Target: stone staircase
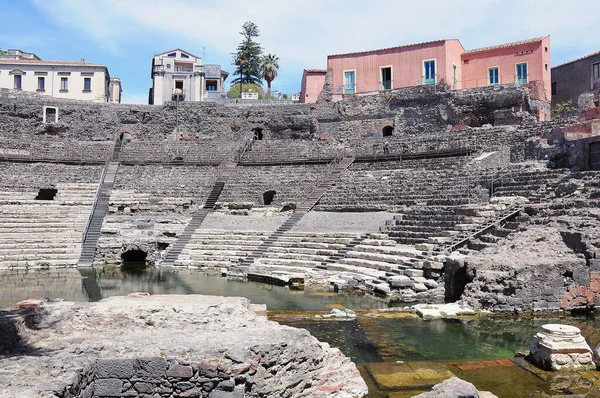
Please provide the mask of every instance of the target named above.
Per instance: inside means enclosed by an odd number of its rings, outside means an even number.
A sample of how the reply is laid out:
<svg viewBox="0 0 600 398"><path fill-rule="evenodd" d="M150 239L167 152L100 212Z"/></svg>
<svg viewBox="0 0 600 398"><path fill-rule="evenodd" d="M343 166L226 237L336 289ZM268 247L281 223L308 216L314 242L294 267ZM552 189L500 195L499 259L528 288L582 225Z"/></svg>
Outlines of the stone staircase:
<svg viewBox="0 0 600 398"><path fill-rule="evenodd" d="M270 236L254 251L245 259L239 265L244 271L259 258L263 257L270 247L287 232L315 205L325 192L341 174L345 170L353 163L354 158L340 156L331 162L327 169L322 173L321 178L317 180L315 186L310 193L296 208L293 214Z"/></svg>
<svg viewBox="0 0 600 398"><path fill-rule="evenodd" d="M119 162L110 162L107 166L97 194L95 203L93 207L92 213L83 236L81 256L78 265L84 267L92 266L97 245L101 232L103 222L108 210L111 192L113 187L116 174L119 166Z"/></svg>
<svg viewBox="0 0 600 398"><path fill-rule="evenodd" d="M119 160L122 147L122 140L119 138L114 141L112 153L105 167L96 196L88 221L83 233L81 255L79 259L78 266L83 267L91 267L93 262L104 219L108 211L110 197L114 184L119 165Z"/></svg>
<svg viewBox="0 0 600 398"><path fill-rule="evenodd" d="M182 251L190 241L191 237L201 224L209 213L214 207L225 185L225 183L233 171L237 166L237 161L226 159L211 190L203 208L194 213L191 220L186 226L183 232L175 242L169 249L162 262L161 266L166 267L174 266L178 258Z"/></svg>
<svg viewBox="0 0 600 398"><path fill-rule="evenodd" d="M451 241L447 242L441 247L435 249L433 251L449 253L478 237L493 228L499 228L500 225L510 219L516 216L523 210L523 206L520 204L514 204L501 211L497 212L494 217L476 225L472 230L465 231L453 236ZM495 242L487 242L491 244Z"/></svg>
<svg viewBox="0 0 600 398"><path fill-rule="evenodd" d="M297 211L307 213L314 206L315 206L324 193L330 188L333 183L354 161L354 157L343 157L333 168L330 172L326 174L323 180L319 182L319 183L297 208Z"/></svg>
<svg viewBox="0 0 600 398"><path fill-rule="evenodd" d="M81 252L81 236L94 199L96 184L82 183L65 183L54 185L58 192L52 200L36 200L37 192L29 191L14 192L4 191L0 194L0 269L24 269L54 267L72 267L77 265Z"/></svg>

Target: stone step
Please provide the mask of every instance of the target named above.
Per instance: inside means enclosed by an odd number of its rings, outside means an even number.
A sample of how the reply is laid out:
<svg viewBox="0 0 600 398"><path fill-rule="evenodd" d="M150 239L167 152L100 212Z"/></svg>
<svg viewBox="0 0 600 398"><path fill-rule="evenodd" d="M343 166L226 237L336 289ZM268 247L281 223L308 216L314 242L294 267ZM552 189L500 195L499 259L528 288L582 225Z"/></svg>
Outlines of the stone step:
<svg viewBox="0 0 600 398"><path fill-rule="evenodd" d="M329 255L311 255L299 253L287 252L280 252L272 251L270 246L264 254L263 257L273 259L278 259L303 260L317 262L319 263L329 258Z"/></svg>
<svg viewBox="0 0 600 398"><path fill-rule="evenodd" d="M316 268L320 263L319 261L301 260L295 259L273 258L266 257L262 257L256 260L256 264L267 264L284 266L297 267Z"/></svg>
<svg viewBox="0 0 600 398"><path fill-rule="evenodd" d="M340 264L372 269L376 270L387 271L397 270L401 267L403 267L403 264L390 263L386 262L357 258L350 257L346 257L339 260L336 264Z"/></svg>

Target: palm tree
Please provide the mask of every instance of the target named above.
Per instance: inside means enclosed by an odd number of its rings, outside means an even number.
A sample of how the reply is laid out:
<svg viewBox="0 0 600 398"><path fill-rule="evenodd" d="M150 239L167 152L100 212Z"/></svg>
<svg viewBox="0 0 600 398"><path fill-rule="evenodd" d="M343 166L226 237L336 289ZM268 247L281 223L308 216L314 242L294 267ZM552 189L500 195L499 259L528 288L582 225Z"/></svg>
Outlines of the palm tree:
<svg viewBox="0 0 600 398"><path fill-rule="evenodd" d="M262 75L263 79L267 82L268 87L267 94L270 95L271 91L271 82L276 78L279 67L278 63L279 59L276 55L268 54L262 57L262 71L263 71Z"/></svg>

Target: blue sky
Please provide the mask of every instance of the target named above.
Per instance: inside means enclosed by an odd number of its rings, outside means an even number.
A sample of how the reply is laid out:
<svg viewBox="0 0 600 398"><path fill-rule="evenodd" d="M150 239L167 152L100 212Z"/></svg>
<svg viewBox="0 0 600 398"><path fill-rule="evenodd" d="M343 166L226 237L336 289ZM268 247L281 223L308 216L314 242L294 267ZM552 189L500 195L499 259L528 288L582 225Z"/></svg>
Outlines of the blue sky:
<svg viewBox="0 0 600 398"><path fill-rule="evenodd" d="M299 92L303 68L326 68L326 55L397 46L432 40L458 38L466 49L470 49L551 34L552 65L557 65L600 50L600 0L519 0L432 0L419 2L412 0L230 0L211 1L197 0L0 0L0 49L16 48L35 53L45 60L84 60L107 65L112 76L121 77L124 103L146 103L148 90L151 85L150 66L154 54L179 47L203 58L204 63L220 64L224 70L232 72L231 57L242 37L239 33L244 21L254 21L261 33L257 40L267 53L276 54L280 60L279 76L272 83L273 89L288 93Z"/></svg>

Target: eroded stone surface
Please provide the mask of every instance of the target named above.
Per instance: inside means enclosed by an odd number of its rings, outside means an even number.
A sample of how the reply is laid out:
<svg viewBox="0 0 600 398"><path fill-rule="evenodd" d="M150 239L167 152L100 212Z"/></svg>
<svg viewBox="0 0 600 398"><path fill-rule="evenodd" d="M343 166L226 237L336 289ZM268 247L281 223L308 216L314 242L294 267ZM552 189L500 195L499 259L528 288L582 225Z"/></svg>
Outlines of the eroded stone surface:
<svg viewBox="0 0 600 398"><path fill-rule="evenodd" d="M3 380L0 384L0 396L23 397L90 396L145 396L150 393L166 396L175 389L180 391L179 396L228 396L360 397L367 393L367 388L354 364L338 350L318 341L305 330L282 326L257 313L247 299L192 295L171 295L140 297L114 297L95 303L56 302L42 304L37 316L15 316L4 322L18 330L22 345L9 347L0 358Z"/></svg>
<svg viewBox="0 0 600 398"><path fill-rule="evenodd" d="M529 358L536 364L544 369L551 370L573 370L577 369L590 370L595 369L592 356L592 351L585 339L581 334L579 328L570 325L554 324L546 324L541 327L540 330L533 339L530 346L530 354Z"/></svg>

